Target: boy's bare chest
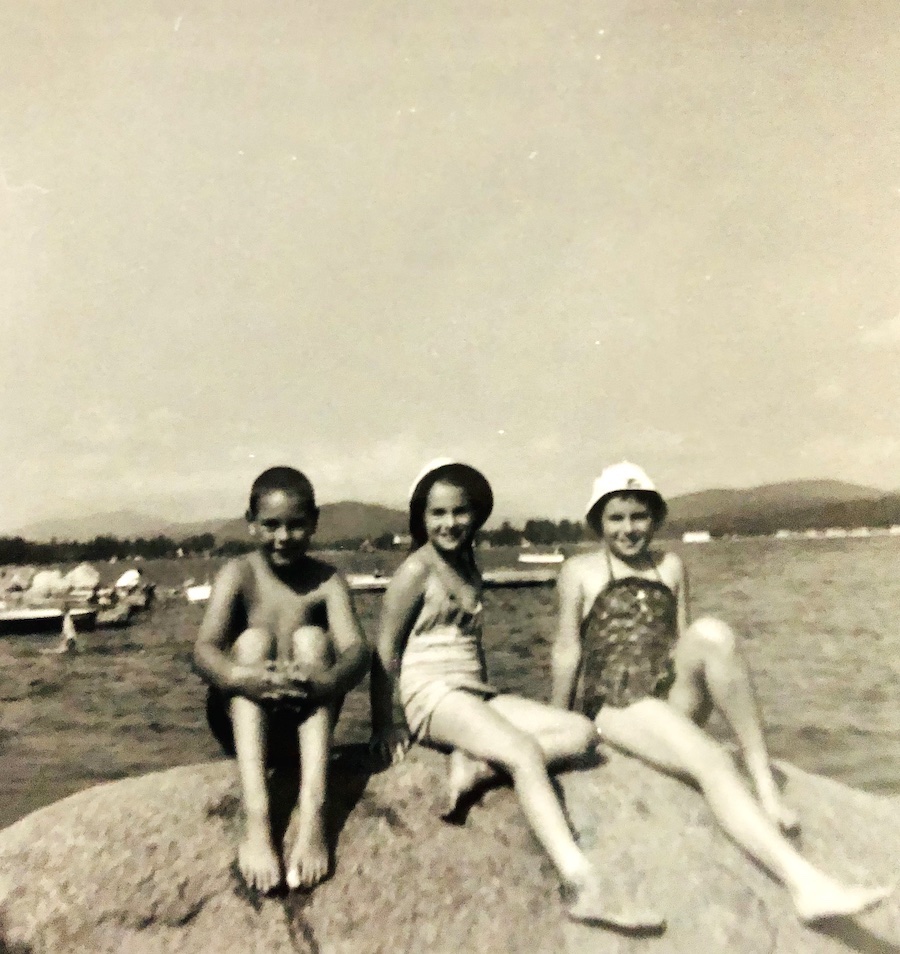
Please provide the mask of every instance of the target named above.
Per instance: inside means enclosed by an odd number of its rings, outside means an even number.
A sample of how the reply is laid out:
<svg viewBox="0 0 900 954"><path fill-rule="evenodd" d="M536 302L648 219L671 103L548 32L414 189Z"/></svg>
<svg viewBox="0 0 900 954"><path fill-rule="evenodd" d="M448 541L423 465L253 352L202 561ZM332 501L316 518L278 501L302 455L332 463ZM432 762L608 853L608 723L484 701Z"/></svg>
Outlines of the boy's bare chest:
<svg viewBox="0 0 900 954"><path fill-rule="evenodd" d="M298 592L272 575L260 575L256 577L254 592L248 601L247 610L247 622L250 627L264 628L282 638L287 637L299 627L305 625L316 625L325 627L327 623L322 592L318 587L308 592Z"/></svg>

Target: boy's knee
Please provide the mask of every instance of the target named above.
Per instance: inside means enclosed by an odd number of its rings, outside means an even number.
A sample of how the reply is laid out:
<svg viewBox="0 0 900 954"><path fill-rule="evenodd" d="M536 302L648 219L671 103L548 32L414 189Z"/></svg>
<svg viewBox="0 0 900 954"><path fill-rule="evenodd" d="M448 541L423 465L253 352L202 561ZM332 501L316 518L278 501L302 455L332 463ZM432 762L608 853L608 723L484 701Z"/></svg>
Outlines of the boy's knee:
<svg viewBox="0 0 900 954"><path fill-rule="evenodd" d="M702 617L693 623L690 628L690 632L693 639L702 644L704 648L724 655L734 654L738 648L738 637L734 630L727 624L721 620L711 617Z"/></svg>
<svg viewBox="0 0 900 954"><path fill-rule="evenodd" d="M247 664L263 661L273 658L275 647L275 638L270 632L261 628L248 628L238 636L233 645L232 654L237 662Z"/></svg>
<svg viewBox="0 0 900 954"><path fill-rule="evenodd" d="M316 626L301 626L292 635L292 655L293 661L305 665L312 666L331 665L334 661L334 651L332 642L325 630Z"/></svg>

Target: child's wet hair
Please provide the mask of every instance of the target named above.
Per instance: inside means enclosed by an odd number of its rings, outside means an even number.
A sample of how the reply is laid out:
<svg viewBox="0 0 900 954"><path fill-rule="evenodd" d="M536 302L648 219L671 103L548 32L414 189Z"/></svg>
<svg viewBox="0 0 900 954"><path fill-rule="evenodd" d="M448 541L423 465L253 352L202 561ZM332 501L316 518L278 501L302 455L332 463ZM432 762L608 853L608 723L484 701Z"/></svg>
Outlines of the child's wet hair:
<svg viewBox="0 0 900 954"><path fill-rule="evenodd" d="M251 489L246 518L253 521L257 515L260 501L267 494L278 491L297 498L303 505L308 505L310 509L316 509L314 489L310 480L301 472L292 467L278 466L266 470L255 479Z"/></svg>

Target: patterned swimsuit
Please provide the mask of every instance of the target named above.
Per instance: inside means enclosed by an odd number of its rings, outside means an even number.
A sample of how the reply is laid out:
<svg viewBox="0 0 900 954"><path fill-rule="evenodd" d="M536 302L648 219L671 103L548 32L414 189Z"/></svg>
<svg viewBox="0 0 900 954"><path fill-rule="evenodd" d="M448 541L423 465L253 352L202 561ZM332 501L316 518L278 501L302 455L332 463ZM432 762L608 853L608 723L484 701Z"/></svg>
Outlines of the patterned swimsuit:
<svg viewBox="0 0 900 954"><path fill-rule="evenodd" d="M674 592L659 578L655 580L636 577L615 578L610 557L606 551L610 580L598 595L581 625L582 644L584 648L585 711L593 718L603 705L623 707L646 697L666 698L675 677L673 651L677 636L677 602Z"/></svg>

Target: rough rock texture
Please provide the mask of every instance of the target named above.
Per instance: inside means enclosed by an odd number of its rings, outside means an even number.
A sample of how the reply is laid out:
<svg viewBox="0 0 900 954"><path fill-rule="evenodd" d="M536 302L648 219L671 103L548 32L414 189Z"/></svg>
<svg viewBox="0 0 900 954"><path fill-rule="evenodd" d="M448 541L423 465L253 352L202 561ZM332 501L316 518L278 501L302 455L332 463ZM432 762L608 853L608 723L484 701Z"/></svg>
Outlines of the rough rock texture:
<svg viewBox="0 0 900 954"><path fill-rule="evenodd" d="M335 877L309 895L253 898L234 876L233 859L240 810L233 766L226 762L192 766L96 787L37 812L0 833L0 953L170 954L334 952L571 952L613 954L636 952L743 952L900 954L900 898L855 921L836 922L826 931L811 931L797 924L782 888L745 858L713 825L698 793L627 758L612 754L606 764L559 777L568 810L583 843L611 875L613 890L631 891L646 872L646 893L669 918L668 931L660 938L627 938L608 931L573 926L564 921L552 870L524 826L509 789L489 792L461 828L446 826L436 818L443 791L444 759L435 753L417 751L398 767L370 777L358 752L346 751L334 766L334 827L339 831ZM804 823L803 849L811 859L847 879L882 882L896 878L900 856L900 801L866 795L787 767L787 799L801 810Z"/></svg>

